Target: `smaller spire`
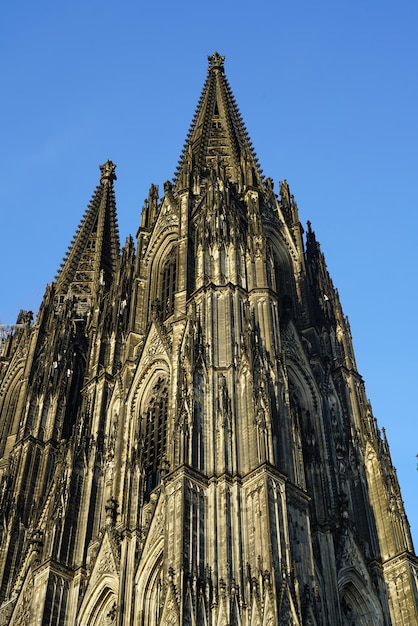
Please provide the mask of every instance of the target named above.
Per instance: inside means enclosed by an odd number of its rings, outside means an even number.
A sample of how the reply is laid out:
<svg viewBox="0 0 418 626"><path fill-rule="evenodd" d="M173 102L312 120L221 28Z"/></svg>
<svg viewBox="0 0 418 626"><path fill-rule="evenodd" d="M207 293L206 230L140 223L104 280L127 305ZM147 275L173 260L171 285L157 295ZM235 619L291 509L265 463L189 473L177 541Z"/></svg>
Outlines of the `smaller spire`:
<svg viewBox="0 0 418 626"><path fill-rule="evenodd" d="M108 289L113 279L119 254L119 237L117 223L115 194L113 186L113 182L116 178L115 170L116 166L111 160L107 160L100 168L100 184L96 189L68 250L57 277L57 286L56 291L60 302L69 294L75 297L78 303L77 307L78 312L86 312L99 291L104 288Z"/></svg>

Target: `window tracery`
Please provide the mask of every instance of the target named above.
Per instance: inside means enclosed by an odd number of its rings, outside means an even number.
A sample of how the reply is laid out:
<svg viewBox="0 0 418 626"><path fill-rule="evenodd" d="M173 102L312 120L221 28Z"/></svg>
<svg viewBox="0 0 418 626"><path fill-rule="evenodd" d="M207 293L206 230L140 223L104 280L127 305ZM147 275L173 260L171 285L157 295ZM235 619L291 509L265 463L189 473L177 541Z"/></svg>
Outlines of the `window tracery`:
<svg viewBox="0 0 418 626"><path fill-rule="evenodd" d="M148 407L143 418L144 428L143 466L144 478L144 496L147 500L151 492L160 482L166 450L168 403L168 387L165 381L159 378L157 382L154 386Z"/></svg>
<svg viewBox="0 0 418 626"><path fill-rule="evenodd" d="M177 250L174 246L163 263L161 274L161 282L160 297L163 316L168 317L174 312L174 296L176 288L177 272Z"/></svg>

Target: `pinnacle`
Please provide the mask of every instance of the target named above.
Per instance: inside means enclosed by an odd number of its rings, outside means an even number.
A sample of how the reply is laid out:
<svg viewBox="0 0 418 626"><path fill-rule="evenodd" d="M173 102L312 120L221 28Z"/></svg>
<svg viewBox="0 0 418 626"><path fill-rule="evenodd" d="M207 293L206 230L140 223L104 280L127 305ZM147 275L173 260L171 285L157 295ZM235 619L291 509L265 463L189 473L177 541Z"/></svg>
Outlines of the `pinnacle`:
<svg viewBox="0 0 418 626"><path fill-rule="evenodd" d="M225 56L220 56L218 52L214 52L214 54L208 56L209 65L208 72L212 69L216 69L223 68L223 64L225 60Z"/></svg>
<svg viewBox="0 0 418 626"><path fill-rule="evenodd" d="M107 181L113 182L117 178L115 172L116 166L111 160L107 160L105 164L98 166L101 171L100 183L103 184Z"/></svg>

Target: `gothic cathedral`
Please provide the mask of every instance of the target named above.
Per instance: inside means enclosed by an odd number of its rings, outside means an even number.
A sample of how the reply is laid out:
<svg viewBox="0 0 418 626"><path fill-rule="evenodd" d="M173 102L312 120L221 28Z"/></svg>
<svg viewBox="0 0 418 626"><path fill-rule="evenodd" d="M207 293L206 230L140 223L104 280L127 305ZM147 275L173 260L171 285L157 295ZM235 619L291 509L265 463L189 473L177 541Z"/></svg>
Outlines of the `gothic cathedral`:
<svg viewBox="0 0 418 626"><path fill-rule="evenodd" d="M377 425L355 362L349 326L310 223L305 232L299 221L297 206L285 180L275 189L271 178L264 178L224 72L224 58L216 53L209 57L208 74L174 179L164 185L163 193L153 184L144 205L136 240L129 238L120 252L114 188L115 166L110 160L101 167L100 180L56 278L47 288L36 320L24 310L2 346L0 365L0 626L381 626L418 624L418 563L385 433Z"/></svg>

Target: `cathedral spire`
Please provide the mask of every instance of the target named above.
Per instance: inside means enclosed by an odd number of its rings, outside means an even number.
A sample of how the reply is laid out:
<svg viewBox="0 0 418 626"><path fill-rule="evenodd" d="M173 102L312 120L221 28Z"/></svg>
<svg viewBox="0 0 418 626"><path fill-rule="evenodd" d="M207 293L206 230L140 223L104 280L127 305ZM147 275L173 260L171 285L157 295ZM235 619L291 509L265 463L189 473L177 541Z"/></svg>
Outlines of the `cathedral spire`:
<svg viewBox="0 0 418 626"><path fill-rule="evenodd" d="M119 252L119 237L117 224L115 196L113 187L113 183L116 178L115 170L117 166L109 160L104 164L100 166L101 173L100 182L84 215L64 259L57 277L57 287L56 292L59 298L63 299L68 296L73 296L77 299L79 312L86 310L94 298L99 288L107 289L112 281Z"/></svg>
<svg viewBox="0 0 418 626"><path fill-rule="evenodd" d="M228 178L237 183L246 186L262 186L262 174L250 140L232 92L224 72L224 57L216 52L209 56L208 75L202 91L190 129L187 136L176 174L175 180L177 189L187 186L191 180L201 182L207 177L210 170L223 168Z"/></svg>

